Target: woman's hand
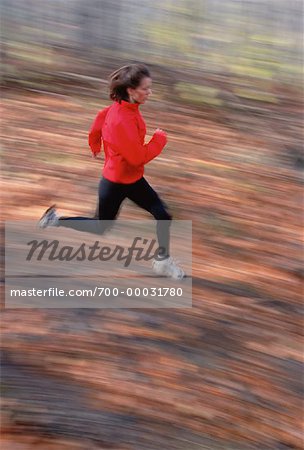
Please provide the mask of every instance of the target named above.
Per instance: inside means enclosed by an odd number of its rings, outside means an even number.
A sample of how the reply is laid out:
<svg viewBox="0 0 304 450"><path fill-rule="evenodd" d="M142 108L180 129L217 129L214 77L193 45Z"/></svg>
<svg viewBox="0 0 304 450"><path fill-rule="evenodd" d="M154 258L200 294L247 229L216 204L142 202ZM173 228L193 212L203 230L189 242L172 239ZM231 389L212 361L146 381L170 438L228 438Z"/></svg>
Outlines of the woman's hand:
<svg viewBox="0 0 304 450"><path fill-rule="evenodd" d="M167 141L167 134L161 129L159 128L158 127L154 133L155 138L161 143L163 147L166 145Z"/></svg>
<svg viewBox="0 0 304 450"><path fill-rule="evenodd" d="M155 133L160 134L162 134L165 138L167 136L166 133L166 132L159 128L157 128L155 132Z"/></svg>

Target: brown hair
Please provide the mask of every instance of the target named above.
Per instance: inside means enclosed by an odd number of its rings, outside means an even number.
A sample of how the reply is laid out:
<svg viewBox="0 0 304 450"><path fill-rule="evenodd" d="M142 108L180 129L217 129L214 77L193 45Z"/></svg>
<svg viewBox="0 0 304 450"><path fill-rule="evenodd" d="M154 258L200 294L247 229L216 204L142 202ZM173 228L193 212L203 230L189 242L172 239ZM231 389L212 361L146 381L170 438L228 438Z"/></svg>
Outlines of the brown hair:
<svg viewBox="0 0 304 450"><path fill-rule="evenodd" d="M110 80L110 98L120 103L122 100L129 101L129 96L127 90L129 88L135 88L139 86L143 78L147 77L151 77L148 68L143 64L130 64L122 67L111 74L109 78Z"/></svg>

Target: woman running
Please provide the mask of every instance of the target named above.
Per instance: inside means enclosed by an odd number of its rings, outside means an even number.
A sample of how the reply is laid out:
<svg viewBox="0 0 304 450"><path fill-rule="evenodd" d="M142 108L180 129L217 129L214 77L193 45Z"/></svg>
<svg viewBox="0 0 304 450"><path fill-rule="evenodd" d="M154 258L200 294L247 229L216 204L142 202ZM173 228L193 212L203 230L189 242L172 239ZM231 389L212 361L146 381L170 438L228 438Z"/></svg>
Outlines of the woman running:
<svg viewBox="0 0 304 450"><path fill-rule="evenodd" d="M153 270L159 275L163 275L176 279L181 279L185 276L184 272L171 257L169 252L170 226L171 217L162 201L143 176L144 172L144 165L159 155L167 143L166 133L159 128L155 131L149 143L144 144L146 126L138 107L145 103L151 94L152 81L148 68L141 64L132 64L119 69L110 76L110 97L114 102L98 113L91 127L89 134L89 145L95 158L100 153L102 142L105 155L104 167L99 185L98 205L96 217L92 218L84 217L59 217L54 206L50 207L43 215L38 223L41 228L49 226L63 226L77 230L101 234L109 227L110 221L116 220L121 204L127 197L140 207L149 212L157 220L157 235L159 247L159 254L152 264Z"/></svg>

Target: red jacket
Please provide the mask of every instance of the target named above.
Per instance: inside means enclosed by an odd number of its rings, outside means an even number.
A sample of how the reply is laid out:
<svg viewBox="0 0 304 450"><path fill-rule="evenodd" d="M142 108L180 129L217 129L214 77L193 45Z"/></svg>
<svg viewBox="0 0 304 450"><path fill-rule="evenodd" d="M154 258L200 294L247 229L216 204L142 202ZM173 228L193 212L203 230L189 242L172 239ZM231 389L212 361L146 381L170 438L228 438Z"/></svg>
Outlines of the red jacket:
<svg viewBox="0 0 304 450"><path fill-rule="evenodd" d="M105 154L105 161L103 171L103 176L107 179L114 182L126 184L132 183L138 180L143 176L144 170L144 165L160 154L167 141L166 134L160 130L156 131L150 141L146 145L144 142L146 131L146 126L139 110L139 104L134 104L123 101L121 103L115 102L110 106L98 112L89 132L89 144L94 155L97 155L101 150L102 140Z"/></svg>

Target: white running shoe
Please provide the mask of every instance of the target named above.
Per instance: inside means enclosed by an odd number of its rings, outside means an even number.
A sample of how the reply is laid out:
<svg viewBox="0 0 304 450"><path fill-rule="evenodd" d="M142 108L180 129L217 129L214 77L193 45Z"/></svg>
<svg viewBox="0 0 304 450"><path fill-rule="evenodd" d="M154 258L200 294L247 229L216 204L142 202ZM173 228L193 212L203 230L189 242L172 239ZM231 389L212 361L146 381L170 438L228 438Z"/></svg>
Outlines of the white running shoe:
<svg viewBox="0 0 304 450"><path fill-rule="evenodd" d="M45 228L49 226L58 226L59 217L56 212L55 205L52 205L51 207L47 209L40 219L38 223L38 226L41 228Z"/></svg>
<svg viewBox="0 0 304 450"><path fill-rule="evenodd" d="M153 260L152 265L153 270L156 274L165 276L170 277L176 280L180 280L184 278L185 276L185 272L176 264L178 263L174 261L172 257L170 257L163 260Z"/></svg>

